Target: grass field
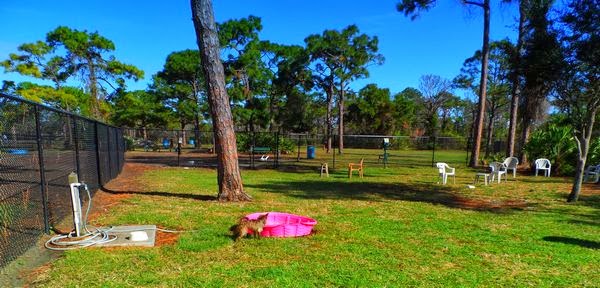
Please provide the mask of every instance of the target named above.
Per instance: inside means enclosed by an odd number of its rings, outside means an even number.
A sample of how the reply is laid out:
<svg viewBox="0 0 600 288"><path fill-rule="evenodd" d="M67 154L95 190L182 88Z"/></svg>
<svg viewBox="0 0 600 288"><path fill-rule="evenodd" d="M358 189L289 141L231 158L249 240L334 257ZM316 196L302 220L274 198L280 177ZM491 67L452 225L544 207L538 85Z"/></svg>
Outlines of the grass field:
<svg viewBox="0 0 600 288"><path fill-rule="evenodd" d="M255 198L250 203L222 203L204 200L216 194L216 172L208 169L159 168L149 170L135 179L127 179L136 191L95 219L94 224L155 224L164 228L198 231L181 234L175 243L152 248L88 249L68 252L35 280L34 284L46 287L104 286L129 287L151 286L200 287L325 287L332 286L355 287L412 286L435 287L460 286L598 287L600 280L600 195L597 186L586 186L586 191L577 204L567 204L564 199L570 188L570 179L554 177L548 178L519 175L505 183L468 189L465 184L472 184L474 171L464 168L458 170L456 184L442 186L437 183L437 171L430 167L396 167L385 169L374 165L366 167L365 178L348 178L344 167L349 159L340 157L338 169L328 178L319 178L317 168L296 171L250 170L242 172L246 191ZM268 238L233 241L227 230L240 216L257 211L279 211L309 216L319 221L314 234L308 237L279 239Z"/></svg>

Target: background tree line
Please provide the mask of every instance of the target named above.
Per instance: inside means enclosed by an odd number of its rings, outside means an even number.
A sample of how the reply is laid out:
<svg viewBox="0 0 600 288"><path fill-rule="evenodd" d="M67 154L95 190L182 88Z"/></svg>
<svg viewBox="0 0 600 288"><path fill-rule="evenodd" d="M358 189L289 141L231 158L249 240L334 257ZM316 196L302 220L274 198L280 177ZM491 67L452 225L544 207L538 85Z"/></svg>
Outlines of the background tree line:
<svg viewBox="0 0 600 288"><path fill-rule="evenodd" d="M586 159L597 160L598 129L593 127L598 113L599 5L598 0L576 0L553 11L553 1L524 1L519 1L518 37L515 44L507 39L490 40L484 35L483 49L467 58L455 79L448 79L435 75L422 75L418 87L408 87L395 95L387 88L371 84L355 90L354 80L369 77L368 66L384 63L383 55L378 54L378 37L364 34L355 25L306 36L303 45L284 45L260 39L261 19L254 16L217 23L225 79L236 130L247 131L312 132L326 135L326 148L331 149L333 135L338 135L337 143L343 154L343 134L363 134L429 136L454 136L481 140L485 158L498 157L491 152L494 139L507 139L506 157L515 154L526 164L528 159L544 155L558 165L560 171L580 176ZM51 81L52 86L4 81L1 90L63 109L128 127L142 128L210 130L212 126L199 50L175 51L168 55L162 70L155 74L147 90L127 91L126 79L139 80L144 74L134 66L120 62L110 54L115 48L115 44L97 33L59 27L46 35L46 40L23 44L1 64L4 70ZM414 18L423 10L431 8L435 1L402 0L397 9ZM540 145L527 144L534 140L543 143L571 143L571 148L549 153L536 152ZM489 0L481 2L464 1L466 5L483 8L484 14L491 9ZM77 87L66 86L73 80L82 83ZM489 17L484 15L484 26L489 25ZM575 156L563 156L568 152Z"/></svg>

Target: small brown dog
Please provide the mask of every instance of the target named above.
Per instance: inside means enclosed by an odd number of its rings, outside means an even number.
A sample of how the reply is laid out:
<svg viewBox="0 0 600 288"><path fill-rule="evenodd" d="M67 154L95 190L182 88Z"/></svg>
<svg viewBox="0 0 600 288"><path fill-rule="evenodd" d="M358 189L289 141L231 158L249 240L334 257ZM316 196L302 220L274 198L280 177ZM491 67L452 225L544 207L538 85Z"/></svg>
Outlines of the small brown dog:
<svg viewBox="0 0 600 288"><path fill-rule="evenodd" d="M260 234L262 231L265 225L268 213L259 216L256 220L249 220L244 217L240 218L238 224L231 226L230 229L233 233L236 241L243 237L247 236L252 230L252 234L256 237L260 238Z"/></svg>

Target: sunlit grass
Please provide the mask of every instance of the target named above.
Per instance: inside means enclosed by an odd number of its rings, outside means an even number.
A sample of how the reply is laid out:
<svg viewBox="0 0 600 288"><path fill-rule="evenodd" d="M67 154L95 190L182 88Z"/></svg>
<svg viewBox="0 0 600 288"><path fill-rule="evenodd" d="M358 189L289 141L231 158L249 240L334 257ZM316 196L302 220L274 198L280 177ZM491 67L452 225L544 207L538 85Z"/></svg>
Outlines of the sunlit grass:
<svg viewBox="0 0 600 288"><path fill-rule="evenodd" d="M356 160L349 153L337 159L339 168L328 178L319 178L317 167L319 158L299 172L267 170L246 170L242 172L246 191L255 199L247 203L224 203L197 200L194 196L216 196L216 171L205 169L162 168L148 172L138 179L139 192L166 192L151 195L135 194L96 220L97 224L155 224L161 227L197 231L182 234L175 244L153 248L91 249L69 252L55 263L39 285L49 287L84 286L269 287L303 287L462 286L524 286L543 287L556 286L591 287L600 284L600 196L587 195L577 204L566 204L564 200L570 186L569 179L520 176L505 183L468 189L466 185L473 182L474 170L463 168L458 170L456 184L442 186L437 184L437 171L428 166L384 168L380 165L366 165L365 178L348 178L344 168L347 162ZM228 229L240 216L257 211L280 211L309 216L319 221L314 234L308 237L280 239L244 239L236 243L230 238Z"/></svg>

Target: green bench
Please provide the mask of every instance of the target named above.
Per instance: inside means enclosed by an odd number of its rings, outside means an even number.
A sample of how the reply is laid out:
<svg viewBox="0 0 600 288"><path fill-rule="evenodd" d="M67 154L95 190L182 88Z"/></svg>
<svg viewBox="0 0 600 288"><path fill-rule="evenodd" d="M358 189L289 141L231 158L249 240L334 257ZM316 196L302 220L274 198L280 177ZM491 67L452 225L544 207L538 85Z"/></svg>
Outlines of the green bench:
<svg viewBox="0 0 600 288"><path fill-rule="evenodd" d="M268 159L270 155L266 154L268 153L272 150L271 149L270 147L251 147L250 152L253 154L263 154L259 160L262 161L268 161Z"/></svg>

